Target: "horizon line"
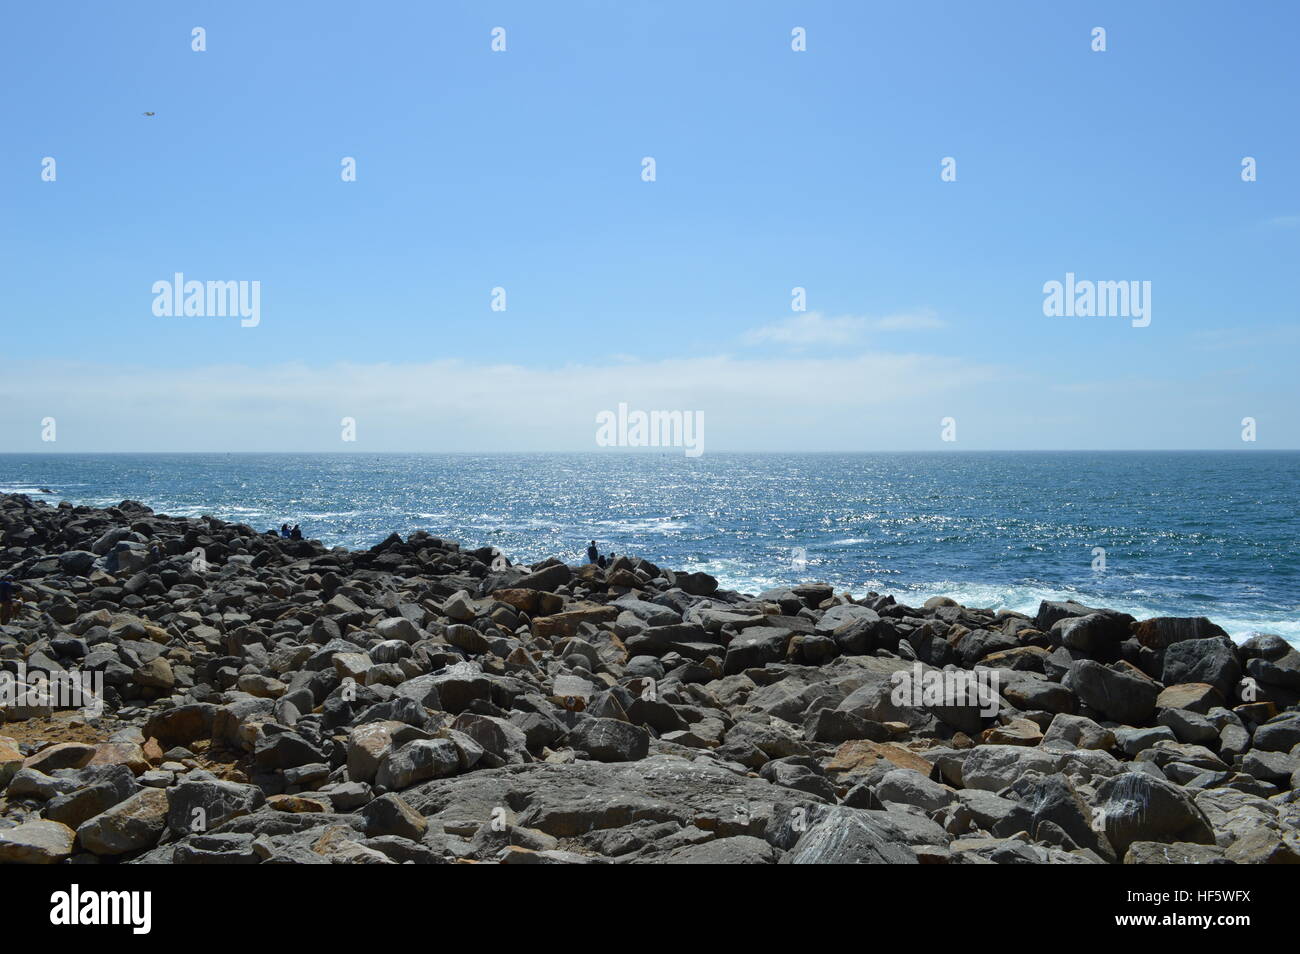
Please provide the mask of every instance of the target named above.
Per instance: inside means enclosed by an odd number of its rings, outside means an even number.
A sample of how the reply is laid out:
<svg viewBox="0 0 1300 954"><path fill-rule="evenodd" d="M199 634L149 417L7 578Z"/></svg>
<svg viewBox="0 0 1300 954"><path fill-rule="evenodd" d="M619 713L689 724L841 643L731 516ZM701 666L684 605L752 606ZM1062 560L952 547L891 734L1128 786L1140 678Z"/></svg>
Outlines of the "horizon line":
<svg viewBox="0 0 1300 954"><path fill-rule="evenodd" d="M179 451L157 450L125 450L117 451L95 450L0 451L0 457L152 455L161 456L243 455L250 456L465 456L508 455L526 456L573 455L623 457L657 457L668 456L698 459L709 456L736 455L818 455L1020 453L1039 454L1097 453L1169 454L1188 453L1300 453L1300 447L1269 448L978 448L880 449L847 450L839 449L797 450L726 450L707 452L696 458L684 457L681 448L664 448L656 450L605 449L601 450L408 450L193 450Z"/></svg>

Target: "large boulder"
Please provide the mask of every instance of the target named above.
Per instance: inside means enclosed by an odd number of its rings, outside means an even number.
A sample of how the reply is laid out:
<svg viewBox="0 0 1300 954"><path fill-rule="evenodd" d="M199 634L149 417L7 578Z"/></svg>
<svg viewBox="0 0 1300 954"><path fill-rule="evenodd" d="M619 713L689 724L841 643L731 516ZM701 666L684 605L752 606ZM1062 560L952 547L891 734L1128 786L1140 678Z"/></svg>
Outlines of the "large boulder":
<svg viewBox="0 0 1300 954"><path fill-rule="evenodd" d="M1102 842L1093 826L1093 811L1065 774L1043 775L1025 775L1008 789L1017 803L998 823L992 833L1000 837L1007 837L1024 830L1034 839L1052 840L1047 826L1053 826L1067 837L1074 846L1091 849L1103 857L1110 855L1109 846Z"/></svg>
<svg viewBox="0 0 1300 954"><path fill-rule="evenodd" d="M375 782L378 787L388 791L401 790L422 781L456 774L460 767L460 753L453 741L446 739L416 739L389 753L383 760L376 774Z"/></svg>
<svg viewBox="0 0 1300 954"><path fill-rule="evenodd" d="M1067 678L1069 686L1087 706L1103 714L1106 718L1126 725L1139 726L1147 722L1154 713L1160 686L1134 668L1124 663L1105 665L1090 659L1082 659L1073 664Z"/></svg>
<svg viewBox="0 0 1300 954"><path fill-rule="evenodd" d="M1227 636L1200 639L1186 639L1170 645L1164 652L1162 680L1166 685L1201 682L1211 685L1226 699L1231 698L1243 672L1235 646Z"/></svg>
<svg viewBox="0 0 1300 954"><path fill-rule="evenodd" d="M1073 601L1049 601L1045 600L1040 602L1040 606L1034 619L1034 628L1044 633L1049 632L1056 623L1062 619L1080 617L1096 614L1102 611Z"/></svg>
<svg viewBox="0 0 1300 954"><path fill-rule="evenodd" d="M173 833L180 836L210 831L229 820L255 811L265 803L265 794L255 785L209 780L183 781L166 790L168 801L166 824Z"/></svg>
<svg viewBox="0 0 1300 954"><path fill-rule="evenodd" d="M722 670L724 676L740 673L750 668L760 668L769 663L781 662L784 658L793 633L787 629L763 626L754 626L743 630L741 634L733 638L727 648Z"/></svg>
<svg viewBox="0 0 1300 954"><path fill-rule="evenodd" d="M867 814L853 809L841 808L827 813L825 817L809 827L778 864L917 864L916 855L906 847L894 842L888 829L877 826Z"/></svg>
<svg viewBox="0 0 1300 954"><path fill-rule="evenodd" d="M576 749L601 762L630 762L645 758L649 750L649 734L640 726L612 718L589 718L584 720L569 733L568 742Z"/></svg>
<svg viewBox="0 0 1300 954"><path fill-rule="evenodd" d="M1048 775L1056 772L1060 761L1060 754L1041 749L1012 745L981 745L972 750L961 765L961 780L964 787L999 793L1027 772L1033 771Z"/></svg>
<svg viewBox="0 0 1300 954"><path fill-rule="evenodd" d="M1279 716L1256 728L1253 738L1253 747L1260 750L1278 752L1289 752L1300 744L1300 713L1290 712Z"/></svg>
<svg viewBox="0 0 1300 954"><path fill-rule="evenodd" d="M957 799L956 792L913 770L905 769L894 769L885 773L876 787L875 792L878 799L883 803L891 802L919 807L928 813L946 807Z"/></svg>
<svg viewBox="0 0 1300 954"><path fill-rule="evenodd" d="M130 769L123 765L105 767L97 772L92 783L73 792L57 796L47 803L43 815L47 820L57 821L75 829L83 823L133 795L139 788Z"/></svg>
<svg viewBox="0 0 1300 954"><path fill-rule="evenodd" d="M96 855L105 856L119 856L147 848L156 843L164 830L169 809L169 800L166 791L156 788L144 788L131 797L115 805L105 812L83 823L77 830L77 837L82 847Z"/></svg>
<svg viewBox="0 0 1300 954"><path fill-rule="evenodd" d="M193 703L161 710L152 714L146 722L142 730L145 738L156 738L163 748L187 745L192 742L212 738L217 707L207 703Z"/></svg>
<svg viewBox="0 0 1300 954"><path fill-rule="evenodd" d="M69 827L58 822L39 820L32 820L7 829L0 829L0 863L35 864L55 864L69 857L72 852L75 840L75 832Z"/></svg>
<svg viewBox="0 0 1300 954"><path fill-rule="evenodd" d="M1220 627L1203 617L1190 618L1158 617L1134 623L1132 629L1134 634L1142 645L1155 650L1160 650L1187 640L1196 640L1214 637L1223 637L1227 635Z"/></svg>
<svg viewBox="0 0 1300 954"><path fill-rule="evenodd" d="M1123 857L1131 844L1138 841L1183 842L1215 844L1214 833L1209 821L1190 796L1174 783L1143 772L1130 771L1105 779L1097 787L1094 805L1100 817L1101 826L1118 856Z"/></svg>
<svg viewBox="0 0 1300 954"><path fill-rule="evenodd" d="M1107 611L1091 613L1083 616L1064 617L1052 625L1051 636L1061 644L1100 661L1113 661L1119 657L1121 643L1129 637L1129 617Z"/></svg>
<svg viewBox="0 0 1300 954"><path fill-rule="evenodd" d="M513 582L512 587L517 588L530 589L545 592L552 592L569 583L572 578L572 571L566 564L556 563L533 571Z"/></svg>
<svg viewBox="0 0 1300 954"><path fill-rule="evenodd" d="M710 596L718 590L718 580L706 572L680 572L675 574L676 583L685 593L695 596Z"/></svg>

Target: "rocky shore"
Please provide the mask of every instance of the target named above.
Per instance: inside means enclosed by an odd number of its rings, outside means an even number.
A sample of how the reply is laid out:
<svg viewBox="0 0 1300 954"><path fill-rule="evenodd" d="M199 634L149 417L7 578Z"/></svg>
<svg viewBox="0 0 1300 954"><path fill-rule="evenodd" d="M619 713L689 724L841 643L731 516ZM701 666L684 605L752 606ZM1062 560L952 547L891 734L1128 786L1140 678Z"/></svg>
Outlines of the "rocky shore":
<svg viewBox="0 0 1300 954"><path fill-rule="evenodd" d="M0 862L21 863L1282 863L1300 860L1300 653L1274 635L1237 645L1207 618L1142 619L1068 602L1043 602L1035 616L964 607L940 596L914 608L874 594L858 601L815 582L748 595L721 590L708 574L674 571L623 555L608 569L546 561L527 567L420 532L353 552L207 518L169 518L131 501L102 510L0 495L0 572L13 575L24 603L0 634ZM56 708L33 691L66 671L93 675L99 708Z"/></svg>

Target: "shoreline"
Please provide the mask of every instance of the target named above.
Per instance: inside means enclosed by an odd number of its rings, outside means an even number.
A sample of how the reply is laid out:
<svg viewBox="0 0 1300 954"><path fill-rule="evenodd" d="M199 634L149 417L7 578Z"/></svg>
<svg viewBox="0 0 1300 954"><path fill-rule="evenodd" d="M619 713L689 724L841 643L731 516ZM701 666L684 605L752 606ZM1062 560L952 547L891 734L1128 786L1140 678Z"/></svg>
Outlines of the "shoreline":
<svg viewBox="0 0 1300 954"><path fill-rule="evenodd" d="M1300 647L1300 621L1286 617L1285 607L1261 620L1236 615L1242 611L1224 608L1224 612L1174 601L1173 605L1157 606L1144 605L1140 597L1129 594L1122 598L1087 592L1084 588L1066 583L1053 586L1016 582L970 580L896 585L880 580L846 584L840 576L833 580L781 578L770 574L770 563L747 563L741 571L726 568L727 558L689 560L685 568L715 576L723 586L747 593L803 582L831 582L837 590L860 598L870 595L890 595L901 602L944 595L973 607L1033 614L1039 602L1075 601L1106 606L1136 616L1210 615L1239 644L1259 635L1277 634L1294 646ZM243 524L250 516L237 508L198 505L166 510L171 516L188 517L225 514L218 519ZM327 545L362 549L392 530L372 534L373 540L349 546L349 534L336 531L324 535ZM22 488L0 489L0 496L20 493L56 505L62 496L54 491L35 493L35 485ZM85 500L73 505L95 507L110 506L117 501L99 494L95 501ZM578 559L578 552L544 552L538 558ZM294 519L322 519L339 515L305 513ZM281 517L259 510L260 518L279 524ZM407 524L411 533L427 529ZM442 456L437 454L419 455L391 455L386 456ZM288 453L279 456L293 457L299 455Z"/></svg>
<svg viewBox="0 0 1300 954"><path fill-rule="evenodd" d="M102 676L104 712L95 716L5 705L0 732L0 861L564 863L1099 863L1300 861L1300 653L1275 635L1236 643L1204 617L1139 619L1108 609L1045 600L1034 614L986 611L937 596L911 607L885 595L849 598L823 583L804 583L748 595L720 589L717 578L622 556L608 569L549 560L518 566L488 547L471 550L421 531L358 551L287 539L216 519L166 517L130 500L103 510L0 494L0 569L14 573L27 604L0 634L0 666L8 673L87 671Z"/></svg>

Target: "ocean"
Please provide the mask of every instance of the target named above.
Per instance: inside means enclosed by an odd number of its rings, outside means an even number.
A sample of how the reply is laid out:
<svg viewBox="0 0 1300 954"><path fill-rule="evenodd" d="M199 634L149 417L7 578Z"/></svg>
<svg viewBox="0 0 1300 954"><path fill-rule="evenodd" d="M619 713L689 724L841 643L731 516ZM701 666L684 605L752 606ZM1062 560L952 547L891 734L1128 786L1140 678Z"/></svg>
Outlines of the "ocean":
<svg viewBox="0 0 1300 954"><path fill-rule="evenodd" d="M913 604L941 594L967 605L1033 612L1041 599L1069 598L1142 616L1207 615L1238 639L1269 631L1300 644L1300 452L1068 452L796 454L708 454L694 459L676 453L481 454L103 454L0 455L0 491L99 506L135 499L171 515L213 515L264 530L287 522L330 545L367 548L390 534L424 529L471 547L494 545L513 559L533 562L552 555L579 562L590 538L605 552L630 553L673 568L708 571L726 587L752 593L774 586L821 579L858 595L873 589Z"/></svg>

